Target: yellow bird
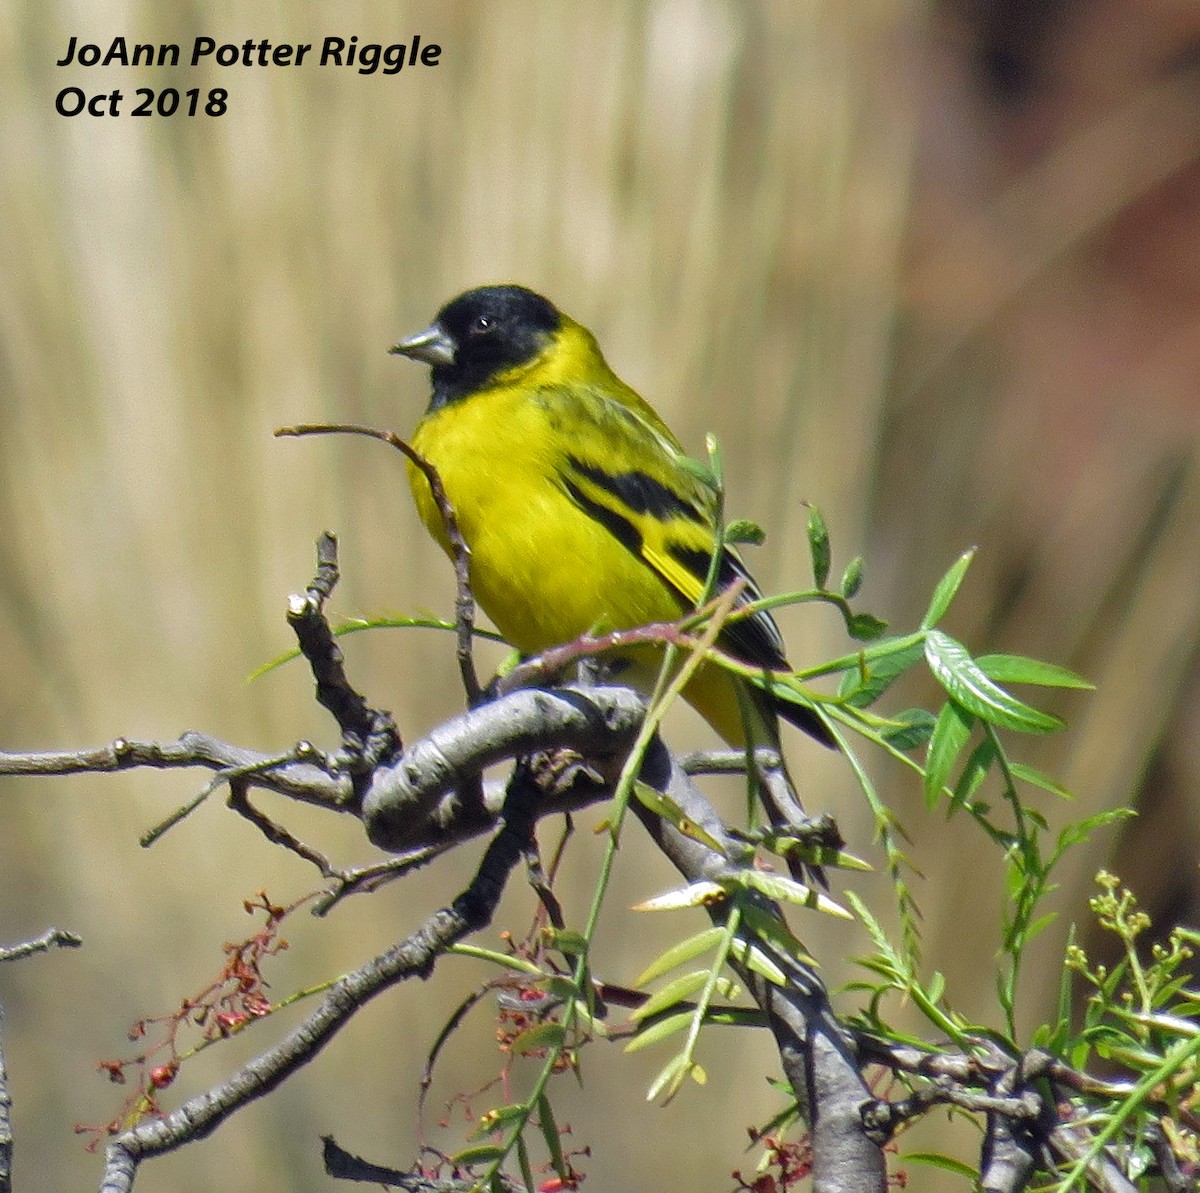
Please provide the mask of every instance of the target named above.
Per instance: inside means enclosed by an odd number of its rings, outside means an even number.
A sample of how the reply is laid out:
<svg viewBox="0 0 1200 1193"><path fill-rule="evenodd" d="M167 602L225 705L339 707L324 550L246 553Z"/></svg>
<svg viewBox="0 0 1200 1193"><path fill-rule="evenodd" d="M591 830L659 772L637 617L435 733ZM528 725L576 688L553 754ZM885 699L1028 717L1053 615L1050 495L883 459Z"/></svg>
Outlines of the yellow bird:
<svg viewBox="0 0 1200 1193"><path fill-rule="evenodd" d="M473 595L504 637L522 653L532 655L591 631L619 630L676 619L694 608L703 593L717 534L717 494L656 412L609 368L592 334L541 296L518 285L474 288L444 305L429 328L396 344L390 351L430 365L433 397L411 440L415 450L437 470L470 552L469 569ZM778 713L826 744L833 744L828 729L810 708L781 700L709 663L700 668L682 693L729 745L778 745ZM723 629L717 646L756 669L789 671L781 635L769 613L760 611ZM425 475L411 463L408 476L419 513L431 535L450 553L443 523ZM661 651L642 649L622 656L619 680L648 693L661 663ZM740 577L748 582L739 606L761 596L737 554L726 546L717 578L721 588Z"/></svg>

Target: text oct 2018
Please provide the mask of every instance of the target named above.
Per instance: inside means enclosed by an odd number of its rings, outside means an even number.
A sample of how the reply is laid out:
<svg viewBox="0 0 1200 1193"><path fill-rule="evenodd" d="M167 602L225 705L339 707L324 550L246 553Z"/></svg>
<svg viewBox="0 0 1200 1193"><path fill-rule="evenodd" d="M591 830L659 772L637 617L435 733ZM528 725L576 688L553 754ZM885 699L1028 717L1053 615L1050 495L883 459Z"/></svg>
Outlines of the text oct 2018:
<svg viewBox="0 0 1200 1193"><path fill-rule="evenodd" d="M90 93L75 85L61 89L55 99L56 112L70 118L85 113L91 117L199 115L220 116L228 110L228 90L221 88L179 90L175 88L137 88L130 106L125 107L126 94L118 88ZM435 42L423 44L419 34L404 43L360 42L356 35L349 38L325 37L314 63L321 67L350 67L361 75L396 75L406 66L437 66L443 49ZM229 67L303 66L314 50L313 43L273 43L266 39L248 39L241 43L219 43L211 37L199 36L193 41L186 65ZM105 45L82 42L74 35L56 66L180 67L186 59L179 43L136 43L118 35Z"/></svg>

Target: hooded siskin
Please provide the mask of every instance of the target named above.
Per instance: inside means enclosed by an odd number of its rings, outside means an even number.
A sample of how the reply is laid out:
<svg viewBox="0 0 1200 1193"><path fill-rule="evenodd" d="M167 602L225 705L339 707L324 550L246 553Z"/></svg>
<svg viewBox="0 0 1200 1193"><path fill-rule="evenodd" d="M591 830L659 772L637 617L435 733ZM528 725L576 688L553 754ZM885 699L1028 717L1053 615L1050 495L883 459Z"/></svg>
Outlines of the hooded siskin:
<svg viewBox="0 0 1200 1193"><path fill-rule="evenodd" d="M429 328L390 349L431 366L432 398L411 444L437 470L470 550L470 579L475 598L505 638L523 653L534 654L593 630L623 629L680 618L702 597L716 536L717 494L694 466L688 467L681 445L654 410L610 369L591 333L539 295L519 285L475 288L447 303ZM730 745L742 747L749 732L756 745L778 744L777 713L829 745L829 731L810 709L784 701L709 664L699 670L682 694ZM724 629L717 643L728 653L763 670L789 671L779 630L768 613L759 612ZM420 516L433 537L450 553L442 521L424 474L410 463L409 479ZM657 674L661 653L650 649L628 654L620 679L648 692ZM718 579L722 588L742 576L750 582L739 604L760 596L738 556L726 547Z"/></svg>

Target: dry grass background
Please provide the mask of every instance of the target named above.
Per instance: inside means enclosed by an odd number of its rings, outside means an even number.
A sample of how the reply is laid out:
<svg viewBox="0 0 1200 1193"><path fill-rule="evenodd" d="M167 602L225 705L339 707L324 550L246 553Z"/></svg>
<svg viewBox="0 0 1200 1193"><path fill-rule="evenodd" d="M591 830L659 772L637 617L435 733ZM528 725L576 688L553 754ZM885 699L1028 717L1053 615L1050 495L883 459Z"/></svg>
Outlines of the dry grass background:
<svg viewBox="0 0 1200 1193"><path fill-rule="evenodd" d="M424 402L425 378L383 351L468 284L515 279L543 290L597 332L611 361L698 451L708 429L724 444L732 510L770 528L755 568L767 586L802 585L807 573L802 497L823 506L841 560L867 552L869 607L906 625L957 551L976 542L983 552L950 627L980 648L1002 645L1076 665L1101 683L1098 695L1066 706L1076 730L1037 752L1080 793L1058 820L1144 795L1148 821L1125 855L1157 906L1183 905L1195 874L1195 669L1200 496L1195 456L1195 308L1183 294L1163 336L1128 329L1118 313L1148 305L1096 279L1094 233L1173 166L1120 159L1081 199L1027 165L987 156L987 128L964 107L966 40L924 41L924 14L904 0L498 4L294 5L29 5L0 3L0 646L0 740L10 749L78 745L199 727L264 750L330 734L296 666L246 686L244 676L289 645L283 603L308 577L316 532L337 530L345 576L336 605L346 614L449 608L450 571L417 527L396 457L366 441L273 441L275 426L304 419L354 419L410 430ZM86 1188L96 1172L68 1125L110 1117L119 1094L91 1074L95 1059L125 1051L124 1029L135 1016L169 1009L216 970L220 941L248 934L240 900L264 886L279 900L309 888L312 876L214 803L147 853L135 837L197 787L184 775L127 775L0 785L0 941L20 939L53 923L82 932L87 948L0 971L23 1188ZM327 1056L205 1143L145 1170L147 1189L324 1190L315 1136L323 1131L383 1162L411 1158L415 1082L425 1047L476 970L460 962L368 1009ZM596 1186L725 1188L749 1123L770 1113L768 1048L741 1038L709 1053L710 1084L664 1112L641 1106L649 1067L594 1051L583 1094L564 1093ZM931 959L967 1013L987 1013L998 864L963 825L921 820L903 775L878 772L914 833ZM344 70L74 71L54 67L70 35L102 43L118 32L149 41L421 37L443 45L441 66L387 78ZM405 932L462 880L465 858L317 922L296 922L273 978L279 995L343 970ZM348 643L353 677L413 735L458 707L451 650L438 634L373 633ZM61 119L52 98L67 81L97 89L153 83L228 87L230 112L219 120ZM797 739L792 754L816 808L833 807L856 850L870 854L869 826L845 769ZM450 1053L436 1096L470 1088L495 1066L485 1015ZM600 947L611 974L628 978L674 925L616 927ZM369 855L353 824L274 807L339 860ZM833 619L806 611L784 625L797 662L843 649ZM1064 874L1064 921L1079 917L1093 868L1117 847L1110 833ZM664 867L630 844L616 905L669 883ZM181 1093L202 1087L267 1037L257 1031L187 1067ZM804 933L836 983L863 938L819 925ZM1062 934L1050 933L1030 983L1030 1023L1056 975ZM583 906L598 848L581 838L568 903ZM527 903L518 892L505 904L518 927Z"/></svg>

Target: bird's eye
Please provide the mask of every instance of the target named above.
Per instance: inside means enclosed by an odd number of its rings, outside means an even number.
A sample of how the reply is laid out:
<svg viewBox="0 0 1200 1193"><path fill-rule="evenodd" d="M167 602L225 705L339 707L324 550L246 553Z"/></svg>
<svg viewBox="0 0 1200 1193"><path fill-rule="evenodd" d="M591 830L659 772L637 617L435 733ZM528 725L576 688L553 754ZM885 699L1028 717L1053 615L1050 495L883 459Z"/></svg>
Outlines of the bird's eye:
<svg viewBox="0 0 1200 1193"><path fill-rule="evenodd" d="M484 334L492 330L495 324L493 317L486 315L478 315L474 321L470 329L472 334Z"/></svg>

